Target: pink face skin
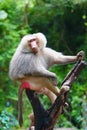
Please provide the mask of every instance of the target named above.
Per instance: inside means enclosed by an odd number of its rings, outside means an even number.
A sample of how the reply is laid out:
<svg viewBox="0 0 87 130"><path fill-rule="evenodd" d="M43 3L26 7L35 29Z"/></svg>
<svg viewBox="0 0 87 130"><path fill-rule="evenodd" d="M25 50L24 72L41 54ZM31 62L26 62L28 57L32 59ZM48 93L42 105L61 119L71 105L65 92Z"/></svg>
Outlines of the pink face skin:
<svg viewBox="0 0 87 130"><path fill-rule="evenodd" d="M34 38L30 40L29 39L28 44L33 53L36 54L37 53L39 48L37 39Z"/></svg>

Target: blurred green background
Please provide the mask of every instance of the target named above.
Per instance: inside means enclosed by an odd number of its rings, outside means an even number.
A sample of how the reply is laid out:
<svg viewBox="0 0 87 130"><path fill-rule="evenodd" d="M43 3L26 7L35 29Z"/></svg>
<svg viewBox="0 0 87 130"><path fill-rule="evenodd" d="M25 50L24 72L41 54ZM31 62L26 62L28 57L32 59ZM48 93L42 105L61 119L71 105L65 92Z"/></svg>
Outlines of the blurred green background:
<svg viewBox="0 0 87 130"><path fill-rule="evenodd" d="M87 57L87 0L16 0L0 0L0 130L15 130L19 129L19 126L17 121L18 107L17 109L18 97L18 87L19 87L18 83L14 82L11 81L8 75L9 63L14 52L19 43L21 38L25 35L29 33L41 32L45 34L47 38L48 42L47 46L50 47L67 55L73 55L77 54L78 51L83 50L85 51L85 57ZM55 126L56 127L74 127L77 129L83 130L87 130L87 72L87 68L85 68L76 82L75 82L69 95L68 102L70 106L70 108L69 112L66 111L60 118ZM29 127L29 120L28 115L32 112L32 108L24 92L23 99L23 115L24 121L23 128L25 128ZM64 78L71 68L72 68L73 64L69 64L71 65L59 66L55 66L50 70L54 72L58 75L59 82L59 86L61 86L61 84ZM44 103L46 108L50 107L50 103L46 96L42 96L41 98L43 103Z"/></svg>

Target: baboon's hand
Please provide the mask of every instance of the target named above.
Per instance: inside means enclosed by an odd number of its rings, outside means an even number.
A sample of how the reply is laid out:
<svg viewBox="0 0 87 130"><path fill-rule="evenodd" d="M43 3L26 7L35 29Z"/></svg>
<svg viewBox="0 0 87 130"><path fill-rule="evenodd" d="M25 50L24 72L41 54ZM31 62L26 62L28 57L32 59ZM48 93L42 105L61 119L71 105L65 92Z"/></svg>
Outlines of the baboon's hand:
<svg viewBox="0 0 87 130"><path fill-rule="evenodd" d="M81 51L77 53L77 61L79 59L83 60L85 56L85 52L83 51Z"/></svg>

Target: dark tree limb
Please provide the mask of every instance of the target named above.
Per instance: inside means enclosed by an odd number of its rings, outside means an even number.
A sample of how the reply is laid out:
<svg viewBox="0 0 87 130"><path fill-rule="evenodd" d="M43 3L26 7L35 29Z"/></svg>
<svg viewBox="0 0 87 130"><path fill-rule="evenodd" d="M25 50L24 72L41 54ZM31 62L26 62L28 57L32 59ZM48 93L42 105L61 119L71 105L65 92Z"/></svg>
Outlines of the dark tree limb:
<svg viewBox="0 0 87 130"><path fill-rule="evenodd" d="M33 108L35 119L35 129L37 130L41 130L41 125L42 127L44 120L45 122L45 117L49 116L48 115L48 112L45 110L43 106L40 102L37 94L35 94L37 93L28 89L26 89L26 93L28 97L28 98L30 101Z"/></svg>
<svg viewBox="0 0 87 130"><path fill-rule="evenodd" d="M60 94L52 105L49 110L45 110L38 97L36 94L36 92L26 89L26 93L28 97L29 101L30 101L33 108L35 119L35 130L53 130L55 124L57 120L61 114L65 103L68 95L69 91L68 91L64 93L60 93ZM83 69L84 69L85 66L87 66L87 62L83 61L84 60L79 60L76 64L68 74L62 83L62 86L66 86L66 85L70 87L71 90L72 85L78 77Z"/></svg>
<svg viewBox="0 0 87 130"><path fill-rule="evenodd" d="M50 126L49 126L50 128L52 124L52 126L55 125L56 121L59 117L62 112L62 109L66 101L69 91L65 93L63 94L65 95L60 94L57 98L53 105L51 106L50 110L51 110L49 114L49 115L52 119L52 122ZM66 85L70 87L71 90L72 85L76 79L77 79L81 72L84 67L87 66L87 63L84 61L79 60L76 64L68 74L64 80L62 84L62 86L66 86Z"/></svg>

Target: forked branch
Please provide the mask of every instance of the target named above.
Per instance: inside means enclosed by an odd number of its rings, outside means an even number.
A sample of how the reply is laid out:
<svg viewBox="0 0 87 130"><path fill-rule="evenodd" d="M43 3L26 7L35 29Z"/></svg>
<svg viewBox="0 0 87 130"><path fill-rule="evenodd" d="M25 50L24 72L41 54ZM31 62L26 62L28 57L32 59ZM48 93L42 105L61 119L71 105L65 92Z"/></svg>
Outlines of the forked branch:
<svg viewBox="0 0 87 130"><path fill-rule="evenodd" d="M53 130L55 124L57 119L58 119L61 114L65 103L69 92L68 90L67 92L62 94L61 92L60 94L52 105L49 110L45 110L43 105L41 103L38 97L35 92L30 90L26 89L26 93L28 97L28 98L30 101L33 108L35 119L35 130ZM62 86L66 86L66 85L70 87L71 90L72 85L78 77L83 69L84 69L85 66L87 66L87 62L83 61L84 60L79 60L71 70L65 78L63 82L62 81Z"/></svg>

